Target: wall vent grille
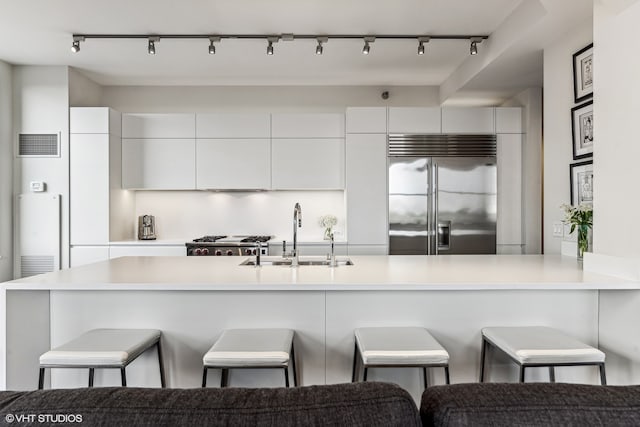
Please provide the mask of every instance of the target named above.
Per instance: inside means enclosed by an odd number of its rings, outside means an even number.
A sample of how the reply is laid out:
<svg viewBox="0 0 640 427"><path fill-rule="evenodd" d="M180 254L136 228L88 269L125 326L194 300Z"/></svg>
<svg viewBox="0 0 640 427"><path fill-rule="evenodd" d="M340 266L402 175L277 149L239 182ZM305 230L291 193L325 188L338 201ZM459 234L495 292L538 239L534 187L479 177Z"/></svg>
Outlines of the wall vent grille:
<svg viewBox="0 0 640 427"><path fill-rule="evenodd" d="M495 157L497 150L496 135L488 134L426 134L422 135L390 134L388 141L388 155L392 157L425 157L429 156L440 157Z"/></svg>
<svg viewBox="0 0 640 427"><path fill-rule="evenodd" d="M27 277L35 275L54 271L55 257L47 255L40 256L34 255L27 256L21 256L21 277Z"/></svg>
<svg viewBox="0 0 640 427"><path fill-rule="evenodd" d="M18 157L60 157L60 148L58 134L18 134Z"/></svg>

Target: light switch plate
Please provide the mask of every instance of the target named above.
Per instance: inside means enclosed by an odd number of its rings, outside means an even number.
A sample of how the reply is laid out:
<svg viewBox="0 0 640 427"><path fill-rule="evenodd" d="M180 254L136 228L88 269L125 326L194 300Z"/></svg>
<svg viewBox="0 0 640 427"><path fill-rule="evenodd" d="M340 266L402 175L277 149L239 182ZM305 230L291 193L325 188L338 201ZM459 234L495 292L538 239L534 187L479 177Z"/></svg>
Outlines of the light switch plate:
<svg viewBox="0 0 640 427"><path fill-rule="evenodd" d="M30 184L30 191L33 192L44 192L46 188L46 184L42 181L31 181Z"/></svg>
<svg viewBox="0 0 640 427"><path fill-rule="evenodd" d="M556 237L563 237L564 224L561 222L554 222L553 225L553 236Z"/></svg>

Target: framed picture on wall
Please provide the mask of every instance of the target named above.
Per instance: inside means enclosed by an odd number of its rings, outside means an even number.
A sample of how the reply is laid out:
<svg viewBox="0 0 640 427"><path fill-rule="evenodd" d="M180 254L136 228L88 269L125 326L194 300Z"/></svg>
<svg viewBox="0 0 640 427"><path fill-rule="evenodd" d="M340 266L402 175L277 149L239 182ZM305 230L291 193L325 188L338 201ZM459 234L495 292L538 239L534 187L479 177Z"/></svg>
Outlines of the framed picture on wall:
<svg viewBox="0 0 640 427"><path fill-rule="evenodd" d="M573 159L575 160L592 156L593 152L593 101L591 100L583 104L577 106L571 109L572 121L573 145Z"/></svg>
<svg viewBox="0 0 640 427"><path fill-rule="evenodd" d="M574 94L575 103L581 102L593 96L593 43L573 54Z"/></svg>
<svg viewBox="0 0 640 427"><path fill-rule="evenodd" d="M570 177L571 199L571 205L576 206L581 204L588 205L593 205L593 160L589 160L570 165Z"/></svg>

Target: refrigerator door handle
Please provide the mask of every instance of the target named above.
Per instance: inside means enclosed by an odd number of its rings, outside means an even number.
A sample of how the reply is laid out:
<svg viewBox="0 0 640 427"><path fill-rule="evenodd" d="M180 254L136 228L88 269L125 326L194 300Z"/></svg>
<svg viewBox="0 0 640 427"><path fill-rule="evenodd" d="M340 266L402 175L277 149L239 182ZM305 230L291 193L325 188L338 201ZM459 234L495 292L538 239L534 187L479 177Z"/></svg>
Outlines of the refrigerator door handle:
<svg viewBox="0 0 640 427"><path fill-rule="evenodd" d="M438 164L434 162L432 165L432 209L432 219L431 223L432 235L432 243L430 251L431 255L432 254L438 255L439 238L438 219Z"/></svg>

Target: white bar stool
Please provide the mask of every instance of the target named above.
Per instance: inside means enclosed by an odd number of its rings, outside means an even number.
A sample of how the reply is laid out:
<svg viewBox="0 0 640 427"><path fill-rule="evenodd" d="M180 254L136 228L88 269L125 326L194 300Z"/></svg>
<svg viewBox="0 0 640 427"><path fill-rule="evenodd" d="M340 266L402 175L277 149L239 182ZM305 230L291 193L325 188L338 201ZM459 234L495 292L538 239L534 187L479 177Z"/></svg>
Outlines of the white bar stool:
<svg viewBox="0 0 640 427"><path fill-rule="evenodd" d="M352 373L352 382L356 381L356 371L358 355L360 355L363 371L363 381L367 380L368 368L387 367L422 367L425 389L428 385L427 378L427 368L436 367L444 367L446 384L450 384L449 373L449 354L426 329L419 327L373 327L371 328L359 328L355 330L355 343Z"/></svg>
<svg viewBox="0 0 640 427"><path fill-rule="evenodd" d="M480 382L484 382L485 361L487 349L489 344L502 351L520 367L520 382L524 382L526 367L549 367L550 382L555 382L555 366L570 366L595 365L599 367L601 384L606 386L605 364L605 353L553 328L540 326L526 326L524 327L487 327L482 329L482 338Z"/></svg>
<svg viewBox="0 0 640 427"><path fill-rule="evenodd" d="M154 346L157 348L160 372L161 387L165 388L165 380L160 342L161 330L137 329L93 329L74 339L41 355L39 359L39 378L38 389L43 389L45 368L89 368L89 374L88 386L93 388L94 368L117 368L121 370L121 380L122 386L126 386L126 375L125 368L142 353Z"/></svg>
<svg viewBox="0 0 640 427"><path fill-rule="evenodd" d="M228 370L242 368L276 368L284 370L285 382L286 387L289 387L289 362L293 370L293 384L297 386L294 345L293 346L294 331L289 329L232 329L224 330L221 336L203 357L203 372L202 387L206 387L208 369L222 369L220 387L228 387Z"/></svg>

